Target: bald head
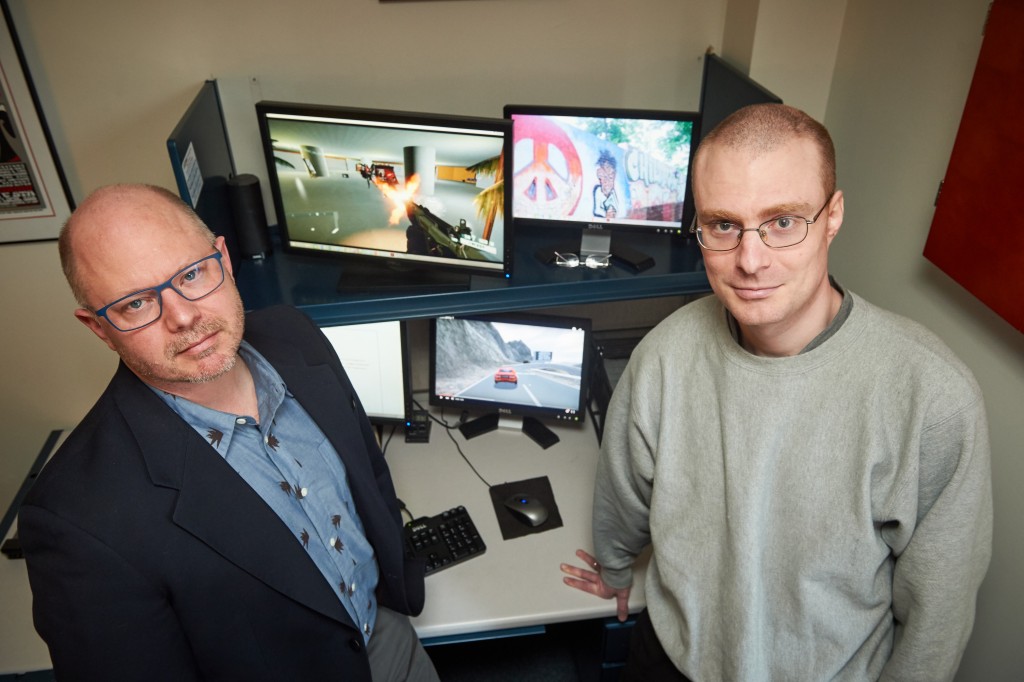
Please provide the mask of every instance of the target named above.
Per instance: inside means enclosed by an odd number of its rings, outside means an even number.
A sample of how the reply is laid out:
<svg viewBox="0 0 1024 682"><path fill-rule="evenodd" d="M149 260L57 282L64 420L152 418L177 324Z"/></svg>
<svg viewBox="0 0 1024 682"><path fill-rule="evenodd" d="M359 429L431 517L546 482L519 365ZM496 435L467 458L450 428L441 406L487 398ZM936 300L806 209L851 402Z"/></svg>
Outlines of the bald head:
<svg viewBox="0 0 1024 682"><path fill-rule="evenodd" d="M695 156L693 175L699 174L700 162L716 145L744 152L754 158L770 153L796 138L804 138L813 142L820 151L821 165L820 171L822 184L826 196L830 196L836 191L836 167L834 146L827 129L821 124L799 109L783 104L758 104L745 107L733 113L703 137Z"/></svg>
<svg viewBox="0 0 1024 682"><path fill-rule="evenodd" d="M215 239L214 235L188 205L173 193L161 187L144 184L116 184L98 188L79 205L65 224L59 236L58 247L63 271L77 302L87 309L87 275L81 266L83 261L90 259L98 248L114 252L130 244L136 244L150 236L151 230L181 230L189 232L212 245Z"/></svg>

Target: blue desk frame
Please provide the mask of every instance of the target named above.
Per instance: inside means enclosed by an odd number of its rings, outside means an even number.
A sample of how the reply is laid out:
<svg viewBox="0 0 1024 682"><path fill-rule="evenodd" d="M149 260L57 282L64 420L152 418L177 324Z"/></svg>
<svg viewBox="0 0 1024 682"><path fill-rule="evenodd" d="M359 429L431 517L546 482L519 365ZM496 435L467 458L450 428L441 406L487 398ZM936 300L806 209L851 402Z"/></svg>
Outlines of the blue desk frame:
<svg viewBox="0 0 1024 682"><path fill-rule="evenodd" d="M481 275L471 276L468 290L458 291L409 290L368 294L347 294L336 291L345 261L331 257L283 252L279 246L266 259L242 261L237 274L238 285L246 308L251 310L286 302L300 308L321 325L436 317L440 315L522 310L567 305L706 293L710 291L699 247L696 242L666 235L637 235L633 242L655 258L655 266L638 274L618 264L602 269L575 268L567 269L543 263L536 256L537 251L565 241L553 235L524 232L518 235L513 276L507 279Z"/></svg>

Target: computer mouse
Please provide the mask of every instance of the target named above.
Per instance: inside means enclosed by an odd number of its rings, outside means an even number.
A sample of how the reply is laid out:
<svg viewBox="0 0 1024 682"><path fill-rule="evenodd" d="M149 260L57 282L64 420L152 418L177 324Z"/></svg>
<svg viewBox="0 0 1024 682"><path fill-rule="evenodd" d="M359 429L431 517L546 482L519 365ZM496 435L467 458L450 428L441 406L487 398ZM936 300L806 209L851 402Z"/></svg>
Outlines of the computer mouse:
<svg viewBox="0 0 1024 682"><path fill-rule="evenodd" d="M541 525L548 519L548 509L540 500L532 496L526 495L513 495L505 500L504 506L512 512L513 517L525 524L534 527Z"/></svg>

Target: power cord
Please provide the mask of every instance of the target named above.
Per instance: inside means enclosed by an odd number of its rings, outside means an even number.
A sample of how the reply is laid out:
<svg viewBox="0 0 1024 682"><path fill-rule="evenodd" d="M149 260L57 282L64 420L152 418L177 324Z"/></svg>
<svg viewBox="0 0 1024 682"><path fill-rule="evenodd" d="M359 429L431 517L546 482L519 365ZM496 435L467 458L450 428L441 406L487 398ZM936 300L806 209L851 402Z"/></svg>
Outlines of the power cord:
<svg viewBox="0 0 1024 682"><path fill-rule="evenodd" d="M490 489L492 486L478 471L462 450L458 442L451 432L459 427L453 426L443 419L444 411L442 407L442 418L439 418L428 412L413 398L414 405L419 409L427 413L430 419L442 426L449 438L455 446L456 450L475 475Z"/></svg>

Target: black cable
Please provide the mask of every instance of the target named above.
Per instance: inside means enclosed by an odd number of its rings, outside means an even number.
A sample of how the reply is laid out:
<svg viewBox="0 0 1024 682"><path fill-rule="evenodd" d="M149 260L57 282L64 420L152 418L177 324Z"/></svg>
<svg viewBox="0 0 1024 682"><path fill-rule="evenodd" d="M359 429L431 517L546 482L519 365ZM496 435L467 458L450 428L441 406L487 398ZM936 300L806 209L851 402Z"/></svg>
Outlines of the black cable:
<svg viewBox="0 0 1024 682"><path fill-rule="evenodd" d="M397 429L397 425L392 425L391 430L386 439L382 444L381 449L382 455L386 455L387 448L389 444Z"/></svg>
<svg viewBox="0 0 1024 682"><path fill-rule="evenodd" d="M444 411L442 407L442 418L439 418L428 412L413 398L413 403L419 409L423 411L434 421L441 425L444 429L449 438L455 446L458 453L477 477L490 489L492 486L477 470L462 450L458 442L452 434L452 431L458 428L457 426L451 426L443 419Z"/></svg>
<svg viewBox="0 0 1024 682"><path fill-rule="evenodd" d="M400 508L400 511L408 515L410 521L413 521L415 518L411 511L407 507L404 501L399 498L395 498Z"/></svg>

